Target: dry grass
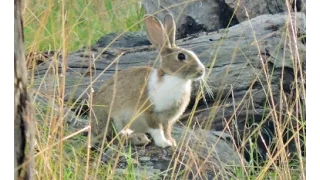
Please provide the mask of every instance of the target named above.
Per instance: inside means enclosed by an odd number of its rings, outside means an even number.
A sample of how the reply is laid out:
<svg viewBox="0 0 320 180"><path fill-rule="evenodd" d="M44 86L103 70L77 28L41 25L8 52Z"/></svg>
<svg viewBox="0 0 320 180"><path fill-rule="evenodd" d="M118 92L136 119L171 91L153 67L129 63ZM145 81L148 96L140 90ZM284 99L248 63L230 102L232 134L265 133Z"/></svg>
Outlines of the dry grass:
<svg viewBox="0 0 320 180"><path fill-rule="evenodd" d="M72 131L65 126L65 118L72 107L63 101L65 82L67 54L84 46L90 46L106 33L117 31L121 32L142 30L142 20L144 13L138 1L132 0L127 1L115 0L89 0L67 1L43 0L26 0L24 11L26 53L36 53L44 51L62 51L62 61L64 65L61 73L56 75L55 84L49 96L50 101L43 104L39 103L35 105L37 117L36 132L37 152L35 156L36 166L36 179L91 179L95 178L100 179L112 178L117 179L135 179L132 161L128 155L128 166L126 175L116 175L112 164L100 166L96 166L89 162L90 151L83 151L84 145L88 143L88 137L80 135L82 131L86 131L88 127L78 131ZM293 140L298 148L305 140L305 120L303 114L305 106L305 86L301 80L305 79L299 54L292 54L295 60L294 77L295 96L289 100L282 89L283 103L287 109L277 109L272 98L265 103L270 112L264 116L267 120L270 116L274 121L276 129L275 136L278 141L275 142L275 153L270 149L267 155L267 159L261 166L249 161L250 167L245 170L241 167L235 169L237 179L305 179L305 161L299 147L293 162L285 151L288 145L282 139L285 128L292 129L292 135L288 138ZM285 41L299 41L291 35L293 22L288 22L287 34L284 38ZM248 142L252 141L254 134L246 136L243 142ZM261 133L261 125L257 125L256 134ZM265 93L272 97L270 88L265 89ZM30 58L28 64L35 64L34 59ZM287 52L295 52L296 47L292 47ZM40 94L36 90L34 98L39 98ZM251 142L252 149L256 149L255 142ZM264 71L264 76L269 77L268 73Z"/></svg>

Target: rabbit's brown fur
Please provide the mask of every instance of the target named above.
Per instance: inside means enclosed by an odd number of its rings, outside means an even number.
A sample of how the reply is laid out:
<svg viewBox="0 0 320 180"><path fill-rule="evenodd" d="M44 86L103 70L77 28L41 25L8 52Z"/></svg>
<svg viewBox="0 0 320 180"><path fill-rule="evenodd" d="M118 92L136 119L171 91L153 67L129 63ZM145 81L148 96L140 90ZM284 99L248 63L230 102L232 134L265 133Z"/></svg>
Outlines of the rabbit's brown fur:
<svg viewBox="0 0 320 180"><path fill-rule="evenodd" d="M155 69L150 67L133 67L115 74L113 78L107 81L93 97L93 109L96 120L93 121L92 126L93 135L95 142L101 141L102 135L108 123L112 122L115 127L121 134L140 133L150 133L154 140L157 146L163 147L175 145L175 141L171 136L171 127L182 114L185 110L190 100L191 86L191 80L200 79L204 76L205 68L195 54L191 51L175 46L175 24L172 16L168 14L165 18L165 28L158 19L149 15L145 15L145 23L149 40L158 48L161 56L161 64L159 69ZM111 123L108 130L109 134L113 132ZM148 138L142 141L149 142ZM110 114L110 121L107 120Z"/></svg>

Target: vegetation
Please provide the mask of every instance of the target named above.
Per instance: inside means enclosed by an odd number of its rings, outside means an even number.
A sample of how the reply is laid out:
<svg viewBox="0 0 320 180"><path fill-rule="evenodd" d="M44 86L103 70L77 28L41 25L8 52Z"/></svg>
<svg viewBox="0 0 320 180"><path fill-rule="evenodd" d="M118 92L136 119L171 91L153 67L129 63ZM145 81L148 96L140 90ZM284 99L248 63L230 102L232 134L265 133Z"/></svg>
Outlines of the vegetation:
<svg viewBox="0 0 320 180"><path fill-rule="evenodd" d="M24 9L25 45L27 54L35 54L45 51L50 51L61 52L65 55L80 48L94 44L97 40L106 34L111 32L138 31L143 30L142 19L144 15L144 11L138 0L79 0L75 1L51 0L26 0ZM36 147L37 151L35 157L36 175L35 179L94 179L93 177L100 179L112 178L117 179L135 179L133 170L129 163L126 169L127 173L121 174L114 173L114 168L111 164L107 164L96 166L90 163L86 149L86 145L89 137L81 135L86 129L78 131L72 131L62 123L67 115L66 109L70 110L72 107L60 100L64 96L64 92L61 87L64 87L64 78L57 78L57 86L53 90L53 96L49 98L52 102L41 103L35 104L35 111L37 120L35 128L36 132ZM287 144L283 143L280 138L276 143L279 151L277 155L268 157L266 162L260 166L256 166L253 162L248 162L251 166L245 170L243 167L235 167L236 177L239 179L305 179L305 159L298 150L294 161L289 161L284 153L283 149L287 149ZM292 126L292 138L295 142L297 146L305 142L305 120L293 113L298 107L298 111L303 111L304 104L297 100L292 106L287 102L289 108L285 111L289 114L286 119L290 125L289 119L295 119L300 123L298 128ZM298 86L295 99L298 100L305 95L305 88L302 86ZM283 137L281 126L276 133L276 137ZM27 58L28 64L36 64L32 58ZM294 81L298 84L299 80L296 73ZM302 64L297 64L295 69L300 69ZM40 94L34 92L36 98L40 98ZM271 116L277 117L277 109ZM128 155L128 162L134 161ZM254 142L252 142L252 149L256 148ZM66 55L61 59L66 62ZM54 109L52 103L58 104ZM280 127L282 123L276 122Z"/></svg>

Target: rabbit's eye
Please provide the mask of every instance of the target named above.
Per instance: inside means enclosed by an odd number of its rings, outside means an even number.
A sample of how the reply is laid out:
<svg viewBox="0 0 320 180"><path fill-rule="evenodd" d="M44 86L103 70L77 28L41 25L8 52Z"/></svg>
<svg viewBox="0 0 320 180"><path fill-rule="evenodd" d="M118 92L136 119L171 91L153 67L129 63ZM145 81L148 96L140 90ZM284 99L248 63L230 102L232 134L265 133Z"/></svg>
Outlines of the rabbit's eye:
<svg viewBox="0 0 320 180"><path fill-rule="evenodd" d="M186 58L184 54L183 53L179 53L178 55L178 59L181 61L185 60Z"/></svg>

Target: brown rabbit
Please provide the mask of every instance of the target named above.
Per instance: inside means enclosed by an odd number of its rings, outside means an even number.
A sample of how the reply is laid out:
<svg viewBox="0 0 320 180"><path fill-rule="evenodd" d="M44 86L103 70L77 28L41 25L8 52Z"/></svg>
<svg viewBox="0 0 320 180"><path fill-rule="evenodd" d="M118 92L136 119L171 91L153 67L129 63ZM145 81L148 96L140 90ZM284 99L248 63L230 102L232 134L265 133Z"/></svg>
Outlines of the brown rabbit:
<svg viewBox="0 0 320 180"><path fill-rule="evenodd" d="M172 15L169 14L165 16L164 25L155 17L151 15L145 15L144 21L148 37L151 43L156 46L161 56L160 67L156 69L149 67L133 67L118 73L111 79L107 81L93 97L93 109L96 119L92 124L93 137L95 141L101 141L102 135L108 123L111 131L112 125L108 122L112 122L118 132L122 134L149 133L152 137L156 145L160 147L175 146L176 142L171 136L171 126L175 123L185 110L190 100L191 84L191 80L199 80L203 78L205 73L205 68L196 55L191 51L176 46L175 41L176 26ZM142 142L150 142L144 134L141 137ZM107 120L110 114L110 121Z"/></svg>

